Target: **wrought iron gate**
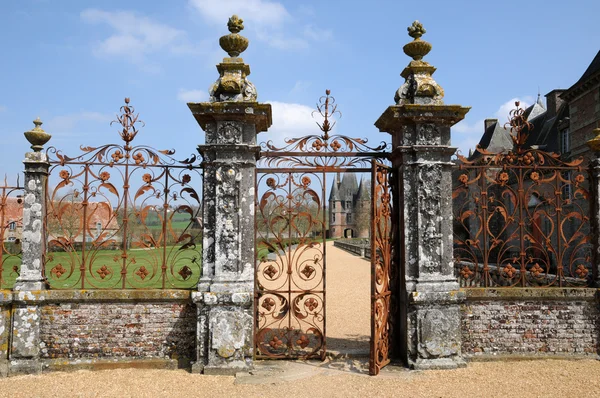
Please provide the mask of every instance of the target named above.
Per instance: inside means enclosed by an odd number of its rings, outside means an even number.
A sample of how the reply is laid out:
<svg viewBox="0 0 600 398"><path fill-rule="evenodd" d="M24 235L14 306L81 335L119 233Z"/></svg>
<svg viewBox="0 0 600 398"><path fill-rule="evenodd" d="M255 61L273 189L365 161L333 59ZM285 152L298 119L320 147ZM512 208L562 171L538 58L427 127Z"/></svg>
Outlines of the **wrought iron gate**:
<svg viewBox="0 0 600 398"><path fill-rule="evenodd" d="M371 331L369 369L370 375L377 375L381 368L390 363L391 356L394 310L395 305L392 294L397 276L397 271L394 265L394 253L393 246L394 230L392 220L393 201L390 180L390 167L373 160L372 169L372 210L371 233Z"/></svg>
<svg viewBox="0 0 600 398"><path fill-rule="evenodd" d="M390 238L392 229L389 179L388 168L381 162L389 156L386 142L374 147L367 146L367 140L328 134L336 123L331 121L332 115L339 114L328 90L316 110L325 119L319 124L322 134L287 140L281 149L269 142L263 144L256 177L256 256L254 353L256 358L324 358L326 351L326 263L327 207L325 201L328 186L327 173L355 172L372 173L372 195L373 201L371 219L373 242L373 299L379 304L372 309L373 320L371 349L377 371L389 362L390 318L386 312L390 310L391 293L390 286L392 242Z"/></svg>

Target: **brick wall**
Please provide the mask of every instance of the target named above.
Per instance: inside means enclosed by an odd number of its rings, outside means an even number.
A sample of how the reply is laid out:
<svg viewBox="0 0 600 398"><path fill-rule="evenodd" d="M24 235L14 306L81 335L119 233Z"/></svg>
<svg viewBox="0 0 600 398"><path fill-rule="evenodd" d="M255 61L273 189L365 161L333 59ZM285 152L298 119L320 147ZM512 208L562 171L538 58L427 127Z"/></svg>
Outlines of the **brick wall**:
<svg viewBox="0 0 600 398"><path fill-rule="evenodd" d="M97 359L155 358L176 359L185 362L195 359L196 319L195 308L190 300L177 300L161 301L151 297L146 301L126 299L120 292L106 292L102 301L71 301L64 297L58 302L46 302L41 308L40 338L41 342L41 357L45 359L67 358L72 359L82 358ZM96 292L95 296L102 296L102 292Z"/></svg>
<svg viewBox="0 0 600 398"><path fill-rule="evenodd" d="M569 101L570 113L571 150L572 155L579 155L588 151L586 142L595 136L592 132L594 128L598 127L600 120L600 85L595 85L587 90L582 94L575 98Z"/></svg>
<svg viewBox="0 0 600 398"><path fill-rule="evenodd" d="M554 288L544 289L464 289L467 295L467 300L461 307L462 316L463 354L470 358L515 355L526 356L537 355L571 355L596 356L598 351L599 318L600 314L596 297L596 289L562 289Z"/></svg>

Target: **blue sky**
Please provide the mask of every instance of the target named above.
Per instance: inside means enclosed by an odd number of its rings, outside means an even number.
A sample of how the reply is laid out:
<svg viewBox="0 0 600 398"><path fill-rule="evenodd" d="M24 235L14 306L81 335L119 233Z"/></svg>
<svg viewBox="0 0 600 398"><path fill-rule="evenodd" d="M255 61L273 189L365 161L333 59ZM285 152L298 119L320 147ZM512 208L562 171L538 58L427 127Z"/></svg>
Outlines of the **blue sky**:
<svg viewBox="0 0 600 398"><path fill-rule="evenodd" d="M251 42L243 57L251 67L250 79L258 89L259 101L272 103L274 124L269 133L259 135L259 141L315 133L317 128L309 114L319 96L331 88L342 114L335 131L353 137L367 137L372 143L386 138L372 124L393 101L394 93L404 80L398 75L410 60L401 49L410 39L405 29L417 18L428 30L423 38L434 45L426 60L439 69L434 76L446 92L445 103L473 107L465 121L453 128L453 144L466 151L478 142L485 117L505 118L515 97L531 104L540 89L542 95L556 88L568 88L579 78L600 48L600 30L597 23L600 7L598 0L561 2L549 1L384 1L190 0L152 1L0 0L0 46L2 50L0 81L0 172L13 181L29 146L21 133L33 127L32 120L39 115L52 138L50 143L72 157L80 153L79 145L99 145L119 142L116 128L109 125L127 95L146 124L134 142L162 149L175 149L177 158L186 159L205 138L184 102L206 100L208 88L218 76L215 66L226 54L218 47L218 38L227 33L226 21L234 12L244 19L246 29L242 32Z"/></svg>

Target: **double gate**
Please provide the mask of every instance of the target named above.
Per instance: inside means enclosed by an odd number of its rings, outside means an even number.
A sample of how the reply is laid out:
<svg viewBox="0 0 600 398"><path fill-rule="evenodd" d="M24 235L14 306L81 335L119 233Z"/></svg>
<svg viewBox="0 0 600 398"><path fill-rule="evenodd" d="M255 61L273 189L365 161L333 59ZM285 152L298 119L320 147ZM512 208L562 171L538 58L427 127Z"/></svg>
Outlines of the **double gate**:
<svg viewBox="0 0 600 398"><path fill-rule="evenodd" d="M331 117L338 113L333 99L328 92L321 100L317 110L324 119L319 125L322 134L287 140L285 145L280 148L269 142L262 145L263 149L256 172L256 252L254 353L256 358L273 358L292 359L325 358L327 348L326 337L326 271L328 222L329 218L327 202L328 173L371 173L370 205L366 207L366 226L370 231L371 255L371 323L370 373L375 374L390 361L393 297L396 275L393 258L392 190L385 142L376 147L369 147L366 140L329 134L335 122L331 123Z"/></svg>

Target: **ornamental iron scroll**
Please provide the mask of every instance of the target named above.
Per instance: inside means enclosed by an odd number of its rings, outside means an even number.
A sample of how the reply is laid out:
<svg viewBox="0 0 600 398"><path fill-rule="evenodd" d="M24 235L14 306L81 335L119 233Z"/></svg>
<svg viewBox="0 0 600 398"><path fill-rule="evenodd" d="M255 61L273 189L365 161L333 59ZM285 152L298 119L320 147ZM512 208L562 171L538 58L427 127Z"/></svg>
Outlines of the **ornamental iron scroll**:
<svg viewBox="0 0 600 398"><path fill-rule="evenodd" d="M325 219L321 198L324 182L320 175L315 173L282 173L275 172L258 176L257 187L263 193L257 202L257 263L255 283L255 306L256 310L255 341L255 357L260 358L301 358L324 357L325 349Z"/></svg>
<svg viewBox="0 0 600 398"><path fill-rule="evenodd" d="M23 198L24 188L20 186L18 180L16 186L12 186L8 185L5 177L4 185L0 185L0 289L11 289L20 273L21 259L21 239L23 227Z"/></svg>
<svg viewBox="0 0 600 398"><path fill-rule="evenodd" d="M138 132L137 124L143 125L127 97L116 122L123 144L110 144L97 147L80 147L83 153L71 158L52 146L47 151L51 166L46 199L47 213L45 224L47 239L47 252L45 256L45 275L51 288L114 289L149 288L192 288L197 285L201 269L201 200L197 188L201 186L202 174L195 155L183 161L174 160L172 150L156 150L146 145L132 146Z"/></svg>
<svg viewBox="0 0 600 398"><path fill-rule="evenodd" d="M322 118L322 122L316 122L322 134L313 134L298 138L286 138L284 146L278 146L271 141L261 143L262 153L257 167L300 168L319 168L329 171L336 171L341 168L370 167L370 158L387 158L389 154L389 144L383 141L376 146L370 146L367 139L361 138L353 138L338 134L331 134L336 122L334 117L341 117L341 112L337 109L337 105L334 97L330 95L330 90L326 90L326 95L321 97L316 105L317 109L312 112L312 116L318 115Z"/></svg>
<svg viewBox="0 0 600 398"><path fill-rule="evenodd" d="M390 177L390 167L377 162L373 159L372 172L372 213L373 219L371 223L371 328L369 371L370 375L377 375L382 368L389 363L392 356L394 315L396 311L396 303L392 292L397 289L398 272L394 259L394 229L392 224L393 198Z"/></svg>
<svg viewBox="0 0 600 398"><path fill-rule="evenodd" d="M457 168L454 172L453 200L454 224L454 258L455 268L462 286L485 287L505 286L509 287L562 286L584 287L590 285L597 272L591 260L589 173L582 158L566 161L562 160L559 154L546 152L534 147L526 147L527 136L532 127L524 118L524 112L516 102L517 109L511 111L510 130L514 145L511 151L494 153L478 147L474 156L468 158L458 155Z"/></svg>

